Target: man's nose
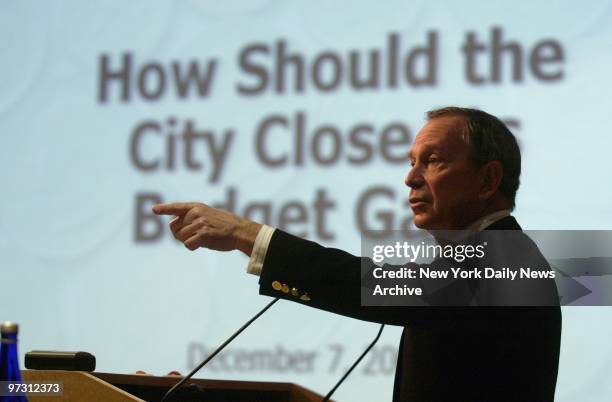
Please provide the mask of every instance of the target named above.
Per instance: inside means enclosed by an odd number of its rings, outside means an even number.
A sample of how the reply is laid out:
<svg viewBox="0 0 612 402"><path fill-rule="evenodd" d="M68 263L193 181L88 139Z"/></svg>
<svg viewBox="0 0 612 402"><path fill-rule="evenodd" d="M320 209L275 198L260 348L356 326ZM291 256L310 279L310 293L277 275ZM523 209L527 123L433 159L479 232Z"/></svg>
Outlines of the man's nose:
<svg viewBox="0 0 612 402"><path fill-rule="evenodd" d="M411 168L408 172L404 182L407 186L412 188L416 188L420 187L423 183L423 177L419 168L418 165L416 165L411 167Z"/></svg>

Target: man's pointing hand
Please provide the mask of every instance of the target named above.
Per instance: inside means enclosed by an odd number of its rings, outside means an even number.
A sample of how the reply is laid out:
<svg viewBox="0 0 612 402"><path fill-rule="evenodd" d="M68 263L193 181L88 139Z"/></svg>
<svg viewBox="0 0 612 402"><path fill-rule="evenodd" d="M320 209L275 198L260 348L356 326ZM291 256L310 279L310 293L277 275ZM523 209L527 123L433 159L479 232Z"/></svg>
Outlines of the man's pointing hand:
<svg viewBox="0 0 612 402"><path fill-rule="evenodd" d="M155 214L162 215L172 215L176 217L170 221L170 228L175 238L180 241L191 251L201 247L222 251L239 250L250 256L257 235L262 225L248 220L226 211L210 207L202 203L191 202L187 203L178 203L156 204L152 209Z"/></svg>

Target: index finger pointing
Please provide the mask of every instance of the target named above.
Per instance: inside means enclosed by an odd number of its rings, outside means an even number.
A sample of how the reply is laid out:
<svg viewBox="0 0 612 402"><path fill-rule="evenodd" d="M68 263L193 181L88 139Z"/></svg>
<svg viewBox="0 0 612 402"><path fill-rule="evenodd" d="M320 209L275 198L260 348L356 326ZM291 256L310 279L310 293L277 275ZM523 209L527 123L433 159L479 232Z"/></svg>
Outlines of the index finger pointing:
<svg viewBox="0 0 612 402"><path fill-rule="evenodd" d="M160 215L175 215L179 216L184 214L197 205L197 203L189 202L191 203L184 203L178 202L176 203L172 203L158 204L153 206L152 210L155 214Z"/></svg>

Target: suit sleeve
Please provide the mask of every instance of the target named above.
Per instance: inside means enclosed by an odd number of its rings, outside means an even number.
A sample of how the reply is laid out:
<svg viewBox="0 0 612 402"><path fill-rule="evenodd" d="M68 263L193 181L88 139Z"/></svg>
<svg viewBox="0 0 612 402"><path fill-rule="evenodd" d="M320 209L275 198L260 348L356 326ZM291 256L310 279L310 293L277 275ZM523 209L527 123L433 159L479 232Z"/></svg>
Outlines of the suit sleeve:
<svg viewBox="0 0 612 402"><path fill-rule="evenodd" d="M531 318L539 320L547 318L550 314L546 308L494 307L429 307L361 306L361 265L364 259L341 250L322 246L314 242L299 238L283 231L276 229L271 239L259 281L259 294L277 297L346 316L368 321L393 325L417 327L456 327L486 325L495 325L493 322L523 320Z"/></svg>

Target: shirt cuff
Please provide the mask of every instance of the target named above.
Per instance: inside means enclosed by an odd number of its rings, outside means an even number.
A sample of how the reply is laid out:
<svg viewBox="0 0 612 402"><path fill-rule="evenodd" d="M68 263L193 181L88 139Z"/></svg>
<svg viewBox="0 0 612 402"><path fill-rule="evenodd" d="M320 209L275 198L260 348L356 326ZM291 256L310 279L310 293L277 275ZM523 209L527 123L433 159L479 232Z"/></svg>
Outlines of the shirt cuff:
<svg viewBox="0 0 612 402"><path fill-rule="evenodd" d="M263 225L257 235L249 261L246 272L260 277L264 262L271 239L275 229L267 225Z"/></svg>

